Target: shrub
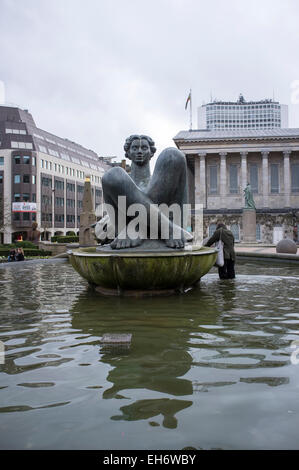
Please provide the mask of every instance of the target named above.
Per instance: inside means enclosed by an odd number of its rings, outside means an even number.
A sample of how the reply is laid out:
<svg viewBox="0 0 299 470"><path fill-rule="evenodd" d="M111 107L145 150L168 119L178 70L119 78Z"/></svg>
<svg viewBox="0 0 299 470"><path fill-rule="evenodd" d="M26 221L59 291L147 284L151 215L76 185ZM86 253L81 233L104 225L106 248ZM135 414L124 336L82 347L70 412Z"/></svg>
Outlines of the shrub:
<svg viewBox="0 0 299 470"><path fill-rule="evenodd" d="M4 247L7 248L18 248L16 247L29 248L36 249L36 245L29 241L19 241L21 242L16 242L9 244L0 244L0 248Z"/></svg>
<svg viewBox="0 0 299 470"><path fill-rule="evenodd" d="M40 250L35 248L33 249L29 248L25 248L23 249L25 258L27 257L25 256L51 256L52 254L52 252L47 250ZM4 248L0 247L0 256L8 257L9 253L11 248Z"/></svg>
<svg viewBox="0 0 299 470"><path fill-rule="evenodd" d="M62 236L58 235L60 236L55 236L51 237L51 242L64 243L72 243L79 242L79 237L77 236Z"/></svg>

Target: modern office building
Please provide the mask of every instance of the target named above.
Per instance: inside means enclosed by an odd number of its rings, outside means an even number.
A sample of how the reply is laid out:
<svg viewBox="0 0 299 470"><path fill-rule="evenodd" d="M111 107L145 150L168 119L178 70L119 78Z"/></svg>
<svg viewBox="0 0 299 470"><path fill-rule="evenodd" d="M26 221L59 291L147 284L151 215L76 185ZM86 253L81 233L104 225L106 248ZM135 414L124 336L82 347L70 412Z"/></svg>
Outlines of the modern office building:
<svg viewBox="0 0 299 470"><path fill-rule="evenodd" d="M242 209L245 203L243 191L247 183L250 182L257 211L257 240L266 243L277 243L281 238L288 237L298 241L299 205L299 128L290 128L286 129L277 128L273 129L213 130L208 129L202 130L181 131L174 138L175 143L179 149L185 153L187 159L189 188L189 201L194 209L194 203L203 204L204 220L204 236L210 235L215 228L217 219L222 219L233 232L237 241L242 241L243 237L242 216Z"/></svg>
<svg viewBox="0 0 299 470"><path fill-rule="evenodd" d="M273 100L269 99L258 101L252 101L246 102L242 94L240 95L238 101L234 102L224 101L214 101L203 105L198 108L198 129L257 129L284 128L288 128L288 106Z"/></svg>
<svg viewBox="0 0 299 470"><path fill-rule="evenodd" d="M82 207L83 192L85 176L90 175L95 209L101 206L102 200L102 190L101 179L103 174L109 167L95 152L67 139L59 137L37 127L31 114L26 110L9 106L0 106L0 242L9 243L20 234L25 240L34 220L37 222L43 239L49 239L50 235L72 232L78 233L79 228L80 214Z"/></svg>

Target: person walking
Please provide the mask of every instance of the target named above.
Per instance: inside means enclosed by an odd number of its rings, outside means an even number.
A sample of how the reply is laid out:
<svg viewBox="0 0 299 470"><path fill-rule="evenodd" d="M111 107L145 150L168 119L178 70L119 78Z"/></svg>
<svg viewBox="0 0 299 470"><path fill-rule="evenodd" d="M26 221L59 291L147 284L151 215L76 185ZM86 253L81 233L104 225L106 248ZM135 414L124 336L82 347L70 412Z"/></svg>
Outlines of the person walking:
<svg viewBox="0 0 299 470"><path fill-rule="evenodd" d="M235 261L234 237L232 232L221 222L217 222L216 230L213 235L209 238L205 244L205 246L210 246L217 242L221 239L223 243L224 261L224 266L218 268L219 279L235 279L235 267L234 269Z"/></svg>

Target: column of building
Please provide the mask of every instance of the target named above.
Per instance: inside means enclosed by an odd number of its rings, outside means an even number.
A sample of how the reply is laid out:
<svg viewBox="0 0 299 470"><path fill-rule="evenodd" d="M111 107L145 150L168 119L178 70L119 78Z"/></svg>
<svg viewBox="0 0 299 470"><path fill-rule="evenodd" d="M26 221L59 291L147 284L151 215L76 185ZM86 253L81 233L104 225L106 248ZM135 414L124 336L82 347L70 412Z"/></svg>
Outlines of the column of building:
<svg viewBox="0 0 299 470"><path fill-rule="evenodd" d="M290 199L291 188L290 179L290 158L291 150L285 150L284 152L283 150L284 162L284 187L285 207L289 207L291 206Z"/></svg>
<svg viewBox="0 0 299 470"><path fill-rule="evenodd" d="M263 207L268 207L269 205L268 201L269 191L269 176L268 163L269 151L263 151L261 152L262 156L262 185L263 203Z"/></svg>
<svg viewBox="0 0 299 470"><path fill-rule="evenodd" d="M248 181L247 172L247 158L248 152L246 151L242 151L240 152L241 158L241 193L245 188L246 186Z"/></svg>
<svg viewBox="0 0 299 470"><path fill-rule="evenodd" d="M224 203L227 192L227 179L226 162L227 152L221 152L219 153L220 157L220 192L221 202L223 201Z"/></svg>

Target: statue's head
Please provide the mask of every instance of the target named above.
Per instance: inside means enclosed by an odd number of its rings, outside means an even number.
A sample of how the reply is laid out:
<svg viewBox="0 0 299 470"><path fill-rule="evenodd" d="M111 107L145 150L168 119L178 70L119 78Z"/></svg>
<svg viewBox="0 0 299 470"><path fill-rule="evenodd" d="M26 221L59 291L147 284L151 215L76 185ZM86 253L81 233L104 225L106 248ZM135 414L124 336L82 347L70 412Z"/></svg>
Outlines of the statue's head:
<svg viewBox="0 0 299 470"><path fill-rule="evenodd" d="M127 138L124 147L125 153L125 157L131 160L136 164L141 166L147 164L153 156L156 151L155 144L153 140L149 136L143 135L132 135Z"/></svg>

